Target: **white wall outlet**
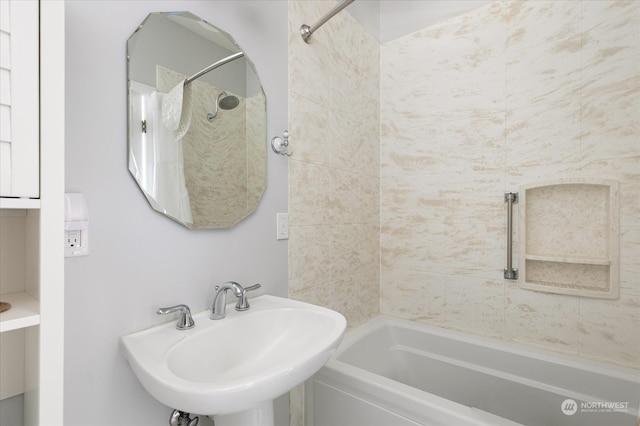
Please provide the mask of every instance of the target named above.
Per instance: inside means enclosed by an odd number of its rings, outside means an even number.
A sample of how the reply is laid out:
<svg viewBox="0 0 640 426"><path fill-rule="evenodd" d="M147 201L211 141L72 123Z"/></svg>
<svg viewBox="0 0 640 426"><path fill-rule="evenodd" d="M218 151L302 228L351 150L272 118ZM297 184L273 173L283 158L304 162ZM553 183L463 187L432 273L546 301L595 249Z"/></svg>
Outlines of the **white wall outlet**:
<svg viewBox="0 0 640 426"><path fill-rule="evenodd" d="M85 256L89 254L88 211L87 204L84 195L80 193L65 193L65 214L64 235L65 241L64 243L65 257Z"/></svg>
<svg viewBox="0 0 640 426"><path fill-rule="evenodd" d="M79 248L81 245L81 235L82 231L80 230L67 230L69 231L65 231L65 248L74 248L72 247Z"/></svg>
<svg viewBox="0 0 640 426"><path fill-rule="evenodd" d="M285 240L289 238L289 222L288 213L277 213L277 231L276 240Z"/></svg>
<svg viewBox="0 0 640 426"><path fill-rule="evenodd" d="M89 249L88 222L81 223L78 223L82 229L65 229L64 233L65 235L64 247L65 253L65 257L87 256L89 253Z"/></svg>

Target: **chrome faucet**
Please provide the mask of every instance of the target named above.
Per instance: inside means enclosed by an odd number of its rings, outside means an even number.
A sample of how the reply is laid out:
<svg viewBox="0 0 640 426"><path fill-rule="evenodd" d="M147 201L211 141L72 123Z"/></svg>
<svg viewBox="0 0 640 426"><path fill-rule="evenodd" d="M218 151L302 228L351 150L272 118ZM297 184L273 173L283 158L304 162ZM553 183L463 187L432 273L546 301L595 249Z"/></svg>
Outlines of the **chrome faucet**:
<svg viewBox="0 0 640 426"><path fill-rule="evenodd" d="M176 326L177 330L187 330L193 328L195 324L188 306L183 304L173 306L164 308L159 308L156 313L159 315L164 315L169 313L178 312L180 313L180 317Z"/></svg>
<svg viewBox="0 0 640 426"><path fill-rule="evenodd" d="M250 291L255 290L261 287L259 283L244 289L239 283L233 281L229 281L220 286L215 287L216 292L213 301L210 315L210 319L216 320L225 318L226 314L226 309L227 291L230 289L237 298L236 307L234 308L238 311L244 311L249 309L250 307L247 296L247 292Z"/></svg>

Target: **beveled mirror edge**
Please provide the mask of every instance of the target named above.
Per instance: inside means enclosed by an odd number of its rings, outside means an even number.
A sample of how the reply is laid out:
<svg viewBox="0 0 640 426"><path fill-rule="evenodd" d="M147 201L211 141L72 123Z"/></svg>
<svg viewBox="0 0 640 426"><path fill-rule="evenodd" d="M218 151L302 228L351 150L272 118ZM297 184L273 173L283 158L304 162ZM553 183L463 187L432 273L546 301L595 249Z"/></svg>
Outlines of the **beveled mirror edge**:
<svg viewBox="0 0 640 426"><path fill-rule="evenodd" d="M147 193L141 186L131 167L132 156L131 147L132 111L133 107L130 102L132 81L131 76L131 43L137 43L137 38L149 18L154 15L187 15L192 19L212 27L225 36L228 42L232 43L239 51L244 51L229 33L215 26L209 22L187 11L181 12L150 12L127 40L126 46L127 94L128 110L127 117L127 147L128 151L127 166L130 174L147 201L154 211L189 229L223 229L232 228L253 214L259 206L264 196L268 179L267 166L267 122L268 100L255 64L247 54L243 57L252 71L259 89L258 94L263 98L263 107L261 111L263 118L261 123L264 128L260 142L260 148L262 159L261 181L255 199L252 204L248 204L246 209L234 220L212 225L199 226L195 223L186 223L162 210L162 207L156 205L156 200Z"/></svg>

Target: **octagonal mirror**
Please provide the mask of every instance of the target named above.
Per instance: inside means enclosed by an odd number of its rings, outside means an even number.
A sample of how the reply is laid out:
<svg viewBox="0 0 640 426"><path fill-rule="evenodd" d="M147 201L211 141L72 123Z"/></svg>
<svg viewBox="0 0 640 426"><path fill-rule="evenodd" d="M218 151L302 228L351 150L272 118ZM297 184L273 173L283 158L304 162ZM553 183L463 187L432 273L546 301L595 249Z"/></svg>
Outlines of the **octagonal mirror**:
<svg viewBox="0 0 640 426"><path fill-rule="evenodd" d="M127 41L128 125L128 168L152 208L189 229L230 228L252 213L258 206L266 185L266 98L254 65L230 35L189 12L150 13Z"/></svg>

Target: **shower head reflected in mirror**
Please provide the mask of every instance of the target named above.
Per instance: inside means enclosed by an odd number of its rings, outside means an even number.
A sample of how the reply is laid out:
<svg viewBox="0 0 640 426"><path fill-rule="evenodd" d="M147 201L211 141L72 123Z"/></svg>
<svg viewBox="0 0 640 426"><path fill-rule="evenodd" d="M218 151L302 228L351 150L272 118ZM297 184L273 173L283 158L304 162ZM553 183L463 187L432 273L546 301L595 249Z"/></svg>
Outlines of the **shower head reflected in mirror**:
<svg viewBox="0 0 640 426"><path fill-rule="evenodd" d="M223 91L217 98L217 103L219 107L225 110L230 110L236 108L239 104L239 100L235 95L230 95Z"/></svg>
<svg viewBox="0 0 640 426"><path fill-rule="evenodd" d="M214 113L207 114L208 121L212 122L218 114L219 109L227 110L231 110L235 108L239 105L240 102L237 96L229 95L226 91L222 91L218 96L216 100Z"/></svg>

